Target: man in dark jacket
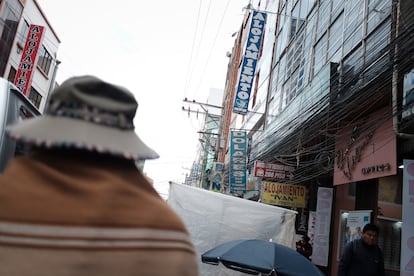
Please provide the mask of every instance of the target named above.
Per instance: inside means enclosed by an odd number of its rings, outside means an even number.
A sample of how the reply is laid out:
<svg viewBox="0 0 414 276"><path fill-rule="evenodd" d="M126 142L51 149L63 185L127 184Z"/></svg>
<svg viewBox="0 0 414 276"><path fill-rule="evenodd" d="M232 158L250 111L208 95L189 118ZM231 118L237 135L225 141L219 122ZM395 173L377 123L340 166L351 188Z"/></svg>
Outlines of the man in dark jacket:
<svg viewBox="0 0 414 276"><path fill-rule="evenodd" d="M361 238L353 241L347 244L344 249L338 267L338 276L384 276L384 260L382 251L377 244L377 237L380 229L374 224L369 223L364 226Z"/></svg>

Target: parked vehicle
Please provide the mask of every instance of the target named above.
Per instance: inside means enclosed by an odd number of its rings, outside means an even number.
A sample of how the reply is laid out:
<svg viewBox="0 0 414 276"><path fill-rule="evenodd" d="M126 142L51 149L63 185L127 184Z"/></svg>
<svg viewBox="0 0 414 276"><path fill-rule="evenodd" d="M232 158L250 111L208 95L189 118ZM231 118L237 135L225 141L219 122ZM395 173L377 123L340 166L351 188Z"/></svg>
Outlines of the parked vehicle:
<svg viewBox="0 0 414 276"><path fill-rule="evenodd" d="M21 93L19 89L6 79L0 77L0 172L2 172L6 166L8 162L13 156L23 154L25 150L21 143L17 143L6 135L6 127L10 124L16 122L17 120L21 120L35 116L39 116L41 114L39 110Z"/></svg>

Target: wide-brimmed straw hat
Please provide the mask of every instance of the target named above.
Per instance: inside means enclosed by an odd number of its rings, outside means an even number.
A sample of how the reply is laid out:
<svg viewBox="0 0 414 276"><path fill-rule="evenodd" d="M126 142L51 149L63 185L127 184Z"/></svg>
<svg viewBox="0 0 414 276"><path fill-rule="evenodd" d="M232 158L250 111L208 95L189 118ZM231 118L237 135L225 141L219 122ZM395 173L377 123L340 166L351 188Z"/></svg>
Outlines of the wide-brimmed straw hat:
<svg viewBox="0 0 414 276"><path fill-rule="evenodd" d="M64 82L51 94L47 109L44 115L22 121L8 128L8 132L11 138L30 144L52 148L74 148L102 153L106 153L130 159L141 160L159 158L158 154L153 150L144 144L135 132L133 121L138 105L132 93L123 87L105 82L93 76L79 76L70 78Z"/></svg>

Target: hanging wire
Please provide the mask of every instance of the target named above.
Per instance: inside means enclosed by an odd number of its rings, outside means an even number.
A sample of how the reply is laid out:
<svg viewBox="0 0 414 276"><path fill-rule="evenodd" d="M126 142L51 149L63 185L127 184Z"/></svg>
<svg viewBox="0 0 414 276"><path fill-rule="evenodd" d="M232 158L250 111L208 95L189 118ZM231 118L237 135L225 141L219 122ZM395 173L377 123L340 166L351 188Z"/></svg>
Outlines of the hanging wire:
<svg viewBox="0 0 414 276"><path fill-rule="evenodd" d="M313 97L303 98L302 107L297 113L286 116L282 113L276 115L275 121L270 123L265 131L254 136L252 151L256 153L255 159L271 162L279 162L297 168L294 183L300 183L324 175L333 173L335 156L335 144L346 143L349 139L349 133L341 132L341 129L351 128L365 119L364 125L364 133L374 132L386 122L402 113L401 109L390 112L376 118L366 115L382 106L390 106L393 64L392 53L396 44L402 49L409 49L409 52L402 52L398 59L399 76L398 83L402 83L403 74L412 64L412 60L403 57L408 57L413 54L412 41L413 26L406 23L401 26L400 34L396 39L392 38L391 15L387 15L377 25L375 33L371 33L364 41L369 41L366 45L370 47L363 57L355 54L362 50L362 44L358 44L349 52L338 66L337 72L323 82L319 79L319 85L321 89L337 88L327 93L316 102ZM354 56L361 60L365 57L365 64L361 65L359 71L347 71L345 67L348 60L352 60ZM395 140L395 133L385 134L378 138L386 144ZM401 106L405 97L398 97L397 106ZM261 86L270 78L270 74L262 79ZM271 70L273 74L280 64L276 63ZM284 112L291 112L288 104ZM311 114L307 119L302 118L306 114ZM314 80L311 85L317 84L318 79ZM247 166L253 167L253 160ZM300 97L300 91L295 97ZM303 126L300 132L298 126ZM290 105L295 104L293 99ZM412 16L406 14L405 18Z"/></svg>

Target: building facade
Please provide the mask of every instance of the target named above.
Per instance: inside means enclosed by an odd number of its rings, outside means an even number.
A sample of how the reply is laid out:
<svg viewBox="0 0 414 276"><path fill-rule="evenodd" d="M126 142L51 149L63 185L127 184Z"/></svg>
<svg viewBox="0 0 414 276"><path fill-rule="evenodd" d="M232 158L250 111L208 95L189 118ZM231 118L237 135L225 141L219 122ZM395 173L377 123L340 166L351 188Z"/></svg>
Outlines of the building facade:
<svg viewBox="0 0 414 276"><path fill-rule="evenodd" d="M242 121L240 129L246 129L249 137L249 145L247 167L249 175L254 175L257 161L294 168L292 178L260 177L259 181L306 187L306 202L303 206L294 208L298 211L297 233L303 231L312 236L314 245L313 261L327 275L336 275L339 257L347 237L347 230L351 222L350 218L360 214L366 214L364 222L371 221L378 224L381 230L379 244L384 252L387 275L400 275L401 252L408 249L401 245L403 175L403 159L414 159L414 130L411 94L414 81L413 39L410 34L413 29L413 1L404 0L281 0L277 1L257 1L250 3L236 41L230 60L223 106L224 121L221 131L229 146L228 134L233 122ZM235 89L245 48L246 34L254 10L268 13L262 46L247 114L239 115L232 113ZM224 150L219 157L228 167L228 150ZM265 192L262 185L262 199Z"/></svg>
<svg viewBox="0 0 414 276"><path fill-rule="evenodd" d="M31 74L30 79L24 80L29 86L26 95L35 106L43 113L47 100L49 94L55 85L55 79L60 61L56 58L60 42L61 41L48 21L40 6L36 0L27 0L23 1L15 0L2 0L0 3L0 18L1 22L0 29L1 38L0 47L0 75L16 84L16 77L20 70L28 68L21 65L26 54L25 49L31 25L43 27L41 43L38 47L37 52L37 56L28 57L25 62L29 59L34 62Z"/></svg>

